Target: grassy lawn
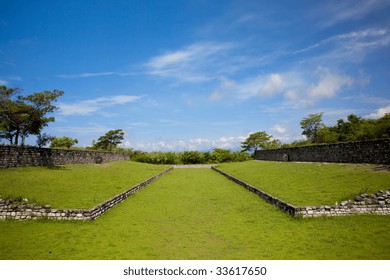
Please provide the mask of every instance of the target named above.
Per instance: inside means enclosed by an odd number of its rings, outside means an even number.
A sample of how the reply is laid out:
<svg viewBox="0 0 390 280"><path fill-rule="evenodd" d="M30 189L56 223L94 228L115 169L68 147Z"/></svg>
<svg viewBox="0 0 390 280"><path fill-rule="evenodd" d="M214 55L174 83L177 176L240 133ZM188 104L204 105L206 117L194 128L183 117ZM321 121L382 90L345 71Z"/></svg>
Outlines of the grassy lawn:
<svg viewBox="0 0 390 280"><path fill-rule="evenodd" d="M390 242L388 236L390 229L390 217L372 215L309 219L300 219L292 218L261 200L257 196L209 169L177 169L165 175L111 210L93 222L27 221L0 221L0 259L238 259L390 259Z"/></svg>
<svg viewBox="0 0 390 280"><path fill-rule="evenodd" d="M298 206L321 205L333 205L337 202L353 198L356 195L363 192L368 193L373 193L379 190L386 190L390 188L390 172L386 171L374 171L375 165L359 164L335 164L313 163L279 162L261 161L247 161L247 162L223 164L216 166L223 171L289 203Z"/></svg>
<svg viewBox="0 0 390 280"><path fill-rule="evenodd" d="M11 196L16 197L22 196L40 204L50 204L54 208L90 208L160 172L168 168L167 166L150 165L126 161L119 161L99 165L95 164L66 165L51 169L44 167L32 167L18 168L0 169L0 195L3 197Z"/></svg>

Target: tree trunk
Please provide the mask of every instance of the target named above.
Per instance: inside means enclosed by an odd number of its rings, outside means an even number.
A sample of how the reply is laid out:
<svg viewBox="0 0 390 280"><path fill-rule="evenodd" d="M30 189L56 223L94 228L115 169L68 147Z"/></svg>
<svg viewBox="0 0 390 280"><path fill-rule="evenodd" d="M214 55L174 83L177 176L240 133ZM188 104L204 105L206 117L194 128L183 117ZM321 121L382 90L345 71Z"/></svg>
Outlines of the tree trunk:
<svg viewBox="0 0 390 280"><path fill-rule="evenodd" d="M18 140L20 131L18 130L20 129L17 129L15 135L15 139L14 144L17 145L18 145Z"/></svg>

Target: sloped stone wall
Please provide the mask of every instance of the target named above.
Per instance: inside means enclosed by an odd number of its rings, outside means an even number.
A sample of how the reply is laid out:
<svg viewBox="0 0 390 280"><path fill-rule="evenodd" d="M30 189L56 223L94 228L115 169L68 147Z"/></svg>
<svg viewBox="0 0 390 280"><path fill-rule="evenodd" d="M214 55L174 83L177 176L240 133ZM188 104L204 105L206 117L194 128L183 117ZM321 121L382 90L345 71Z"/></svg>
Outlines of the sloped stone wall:
<svg viewBox="0 0 390 280"><path fill-rule="evenodd" d="M254 158L258 160L281 161L313 162L329 162L354 163L390 164L390 139L380 139L382 140L377 140L329 144L309 146L288 148L267 150L260 150L255 152Z"/></svg>
<svg viewBox="0 0 390 280"><path fill-rule="evenodd" d="M126 154L122 153L107 152L83 150L52 149L44 148L28 147L4 145L0 145L0 168L20 167L31 166L48 166L70 164L76 164L95 163L99 160L106 162L122 160L130 160L130 156Z"/></svg>

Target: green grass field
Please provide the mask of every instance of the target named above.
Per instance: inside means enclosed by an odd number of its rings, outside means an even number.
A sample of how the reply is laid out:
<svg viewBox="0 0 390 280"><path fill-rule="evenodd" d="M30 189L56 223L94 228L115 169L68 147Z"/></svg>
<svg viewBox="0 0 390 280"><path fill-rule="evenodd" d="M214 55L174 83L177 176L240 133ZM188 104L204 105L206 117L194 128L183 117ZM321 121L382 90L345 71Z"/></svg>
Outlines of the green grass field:
<svg viewBox="0 0 390 280"><path fill-rule="evenodd" d="M0 221L0 259L206 259L390 259L390 243L389 239L390 225L390 217L371 215L306 219L293 218L264 202L257 196L209 169L175 169L115 207L93 222L35 221ZM147 164L139 168L150 168Z"/></svg>
<svg viewBox="0 0 390 280"><path fill-rule="evenodd" d="M390 189L390 172L386 171L375 171L375 165L361 164L310 163L288 162L254 161L247 161L247 162L223 164L216 166L221 170L293 205L300 206L335 205L335 203L354 198L355 195L362 193L373 193L379 190L386 190Z"/></svg>
<svg viewBox="0 0 390 280"><path fill-rule="evenodd" d="M99 165L95 164L65 165L50 169L46 167L35 167L13 168L0 170L0 195L3 197L25 197L30 200L40 204L50 204L54 208L90 208L127 189L159 173L168 168L168 166L139 164L134 162L126 161L119 161Z"/></svg>

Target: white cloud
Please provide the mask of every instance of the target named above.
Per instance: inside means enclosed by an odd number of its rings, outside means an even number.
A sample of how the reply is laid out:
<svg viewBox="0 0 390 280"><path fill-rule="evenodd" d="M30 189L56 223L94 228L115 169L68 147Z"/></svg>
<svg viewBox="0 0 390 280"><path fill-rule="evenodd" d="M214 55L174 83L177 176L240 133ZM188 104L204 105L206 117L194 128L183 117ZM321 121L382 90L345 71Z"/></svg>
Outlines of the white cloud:
<svg viewBox="0 0 390 280"><path fill-rule="evenodd" d="M324 39L319 42L299 50L286 53L294 55L311 51L315 49L320 50L324 50L324 53L313 57L312 60L316 61L320 60L322 64L328 63L329 61L333 62L342 62L346 61L353 62L359 62L369 53L387 46L390 45L390 31L386 28L381 27L379 28L370 28L337 35Z"/></svg>
<svg viewBox="0 0 390 280"><path fill-rule="evenodd" d="M287 130L285 126L280 124L276 124L270 129L271 133L278 134L276 135L284 134L286 131Z"/></svg>
<svg viewBox="0 0 390 280"><path fill-rule="evenodd" d="M219 101L225 98L246 100L251 98L260 97L269 97L277 95L283 95L287 104L295 108L311 107L315 103L323 99L333 98L346 87L352 86L355 82L353 78L349 76L340 74L336 74L325 68L320 68L310 75L299 71L282 73L273 73L248 79L242 82L233 81L226 78L221 78L219 86L208 98L212 101Z"/></svg>
<svg viewBox="0 0 390 280"><path fill-rule="evenodd" d="M0 85L7 85L7 81L5 80L0 80Z"/></svg>
<svg viewBox="0 0 390 280"><path fill-rule="evenodd" d="M139 142L131 143L128 141L122 144L124 147L131 148L138 150L147 151L188 151L192 150L201 151L208 151L216 148L236 150L240 149L241 142L245 140L248 137L240 136L230 136L228 137L221 137L216 139L196 138L191 139L187 140L162 140L151 142Z"/></svg>
<svg viewBox="0 0 390 280"><path fill-rule="evenodd" d="M374 12L378 10L383 9L390 4L390 1L386 0L345 0L341 1L328 1L326 7L321 7L321 10L317 11L316 15L323 19L321 25L324 27L328 27L344 21L360 19L366 17Z"/></svg>
<svg viewBox="0 0 390 280"><path fill-rule="evenodd" d="M224 77L220 78L220 84L217 90L213 92L210 96L210 101L219 101L224 97L228 97L233 96L242 99L246 99L258 96L259 97L269 97L282 92L284 88L284 83L282 75L278 73L272 73L268 75L259 76L252 78L248 79L241 83L236 82L228 79Z"/></svg>
<svg viewBox="0 0 390 280"><path fill-rule="evenodd" d="M324 98L330 98L335 96L339 92L342 87L346 86L350 86L353 84L353 80L351 77L338 75L327 72L326 74L322 76L320 81L316 85L312 86L308 89L308 93L307 95L310 100L316 100Z"/></svg>
<svg viewBox="0 0 390 280"><path fill-rule="evenodd" d="M188 46L182 49L151 58L145 65L148 69L148 74L166 78L172 78L186 82L196 82L209 80L214 78L220 70L220 56L226 51L234 47L230 44L224 43L200 42Z"/></svg>
<svg viewBox="0 0 390 280"><path fill-rule="evenodd" d="M374 113L368 114L370 115L365 116L365 118L374 119L378 119L384 116L385 114L390 113L390 105L388 105L388 106L377 109Z"/></svg>
<svg viewBox="0 0 390 280"><path fill-rule="evenodd" d="M113 106L118 105L123 105L129 103L134 102L142 98L143 96L119 95L116 96L104 97L88 100L84 100L77 103L59 103L58 108L59 106L59 113L63 115L89 115L100 110L104 108Z"/></svg>

